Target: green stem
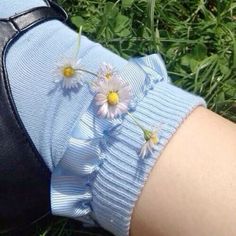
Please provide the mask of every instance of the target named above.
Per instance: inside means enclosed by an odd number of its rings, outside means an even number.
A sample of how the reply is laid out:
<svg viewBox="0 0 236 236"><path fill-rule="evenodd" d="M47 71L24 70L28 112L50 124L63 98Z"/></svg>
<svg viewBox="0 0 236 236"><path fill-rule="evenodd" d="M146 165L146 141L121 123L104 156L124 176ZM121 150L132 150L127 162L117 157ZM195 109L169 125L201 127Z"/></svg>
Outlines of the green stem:
<svg viewBox="0 0 236 236"><path fill-rule="evenodd" d="M78 37L78 42L77 49L75 54L75 58L77 58L79 53L81 41L82 30L82 26L81 25L79 30Z"/></svg>
<svg viewBox="0 0 236 236"><path fill-rule="evenodd" d="M78 69L78 71L81 71L92 75L96 77L98 77L97 74L87 70L83 69Z"/></svg>
<svg viewBox="0 0 236 236"><path fill-rule="evenodd" d="M129 112L126 113L132 118L132 119L139 128L144 132L145 132L145 131L144 127L141 126L133 115Z"/></svg>

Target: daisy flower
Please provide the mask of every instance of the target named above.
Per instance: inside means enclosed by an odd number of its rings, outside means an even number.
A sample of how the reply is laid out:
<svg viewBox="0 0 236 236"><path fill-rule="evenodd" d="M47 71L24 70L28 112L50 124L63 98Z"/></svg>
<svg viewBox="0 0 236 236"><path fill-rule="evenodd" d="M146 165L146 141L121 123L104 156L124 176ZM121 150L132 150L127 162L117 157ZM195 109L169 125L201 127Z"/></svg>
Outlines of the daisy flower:
<svg viewBox="0 0 236 236"><path fill-rule="evenodd" d="M117 72L113 66L111 64L107 63L104 62L100 67L97 73L97 76L99 80L112 80L110 79L115 78L119 77Z"/></svg>
<svg viewBox="0 0 236 236"><path fill-rule="evenodd" d="M112 65L107 63L103 62L100 66L98 71L96 75L97 79L92 82L90 88L91 86L92 91L96 93L100 86L100 83L104 83L102 82L109 80L107 81L114 79L121 79L118 73Z"/></svg>
<svg viewBox="0 0 236 236"><path fill-rule="evenodd" d="M141 158L147 157L146 156L147 154L152 153L152 149L153 150L155 145L157 144L159 140L157 134L157 130L147 130L145 129L143 130L145 142L143 145L139 154Z"/></svg>
<svg viewBox="0 0 236 236"><path fill-rule="evenodd" d="M105 80L102 82L98 83L97 88L97 94L95 95L95 99L96 105L99 105L98 114L99 115L104 118L113 119L117 117L119 115L128 111L128 107L131 97L131 90L129 84L128 84L121 80L113 79L111 80Z"/></svg>
<svg viewBox="0 0 236 236"><path fill-rule="evenodd" d="M54 71L53 71L55 75L56 79L53 81L57 83L61 82L63 88L68 89L77 88L79 84L81 85L83 84L82 81L81 77L83 73L81 70L82 68L80 61L81 60L77 60L74 58L65 58L59 63L58 63Z"/></svg>

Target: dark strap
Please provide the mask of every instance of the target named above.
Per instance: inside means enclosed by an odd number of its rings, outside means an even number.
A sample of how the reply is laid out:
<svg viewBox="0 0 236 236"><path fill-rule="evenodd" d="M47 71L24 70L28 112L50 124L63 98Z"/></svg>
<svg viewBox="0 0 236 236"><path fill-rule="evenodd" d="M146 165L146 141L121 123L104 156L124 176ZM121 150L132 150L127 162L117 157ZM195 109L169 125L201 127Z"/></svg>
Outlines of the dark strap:
<svg viewBox="0 0 236 236"><path fill-rule="evenodd" d="M50 2L50 6L46 7L38 7L6 19L0 19L0 109L0 232L5 231L24 225L28 224L49 213L50 211L50 171L44 163L40 155L36 149L25 128L18 114L12 95L7 73L6 62L6 55L7 51L14 42L18 38L28 30L37 25L47 20L54 19L65 21L67 17L66 13L55 4Z"/></svg>

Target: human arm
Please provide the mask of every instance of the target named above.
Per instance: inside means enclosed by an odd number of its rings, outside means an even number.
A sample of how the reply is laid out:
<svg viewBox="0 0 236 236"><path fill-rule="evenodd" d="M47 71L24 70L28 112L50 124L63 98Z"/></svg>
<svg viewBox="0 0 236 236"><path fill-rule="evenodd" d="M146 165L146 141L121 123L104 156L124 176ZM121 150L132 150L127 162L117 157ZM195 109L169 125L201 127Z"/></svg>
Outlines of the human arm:
<svg viewBox="0 0 236 236"><path fill-rule="evenodd" d="M176 133L169 143L156 163L151 173L134 210L131 226L131 234L136 236L141 235L172 236L202 236L213 235L217 236L232 235L236 234L236 142L236 126L235 124L204 108L197 108L186 120Z"/></svg>

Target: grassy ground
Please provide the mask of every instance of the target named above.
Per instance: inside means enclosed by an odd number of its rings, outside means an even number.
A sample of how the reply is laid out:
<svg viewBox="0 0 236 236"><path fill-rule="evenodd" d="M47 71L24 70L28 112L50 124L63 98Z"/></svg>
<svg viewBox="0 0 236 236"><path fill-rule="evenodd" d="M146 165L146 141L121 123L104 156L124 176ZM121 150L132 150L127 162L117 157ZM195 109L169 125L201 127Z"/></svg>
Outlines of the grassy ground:
<svg viewBox="0 0 236 236"><path fill-rule="evenodd" d="M68 12L77 30L83 24L83 33L126 58L133 56L142 55L158 52L162 54L166 62L169 74L175 84L185 89L201 95L206 99L209 108L230 119L236 122L236 40L235 36L236 28L236 0L210 0L206 1L200 0L190 0L186 1L170 0L120 0L116 1L98 0L60 0L59 3L63 5ZM96 229L91 231L84 229L77 223L63 219L57 219L53 218L37 225L30 231L22 233L22 235L52 236L87 235L109 235L104 232Z"/></svg>
<svg viewBox="0 0 236 236"><path fill-rule="evenodd" d="M221 0L217 1L213 0L188 0L184 1L170 0L119 0L115 1L99 0L60 0L59 2L66 8L70 15L72 21L77 28L82 25L85 34L124 57L129 58L130 56L143 55L158 52L162 54L166 62L169 74L175 84L187 90L198 94L202 96L206 99L209 108L230 119L236 122L236 40L235 36L236 28L236 0Z"/></svg>

